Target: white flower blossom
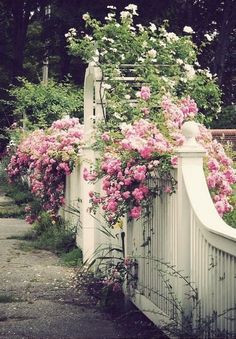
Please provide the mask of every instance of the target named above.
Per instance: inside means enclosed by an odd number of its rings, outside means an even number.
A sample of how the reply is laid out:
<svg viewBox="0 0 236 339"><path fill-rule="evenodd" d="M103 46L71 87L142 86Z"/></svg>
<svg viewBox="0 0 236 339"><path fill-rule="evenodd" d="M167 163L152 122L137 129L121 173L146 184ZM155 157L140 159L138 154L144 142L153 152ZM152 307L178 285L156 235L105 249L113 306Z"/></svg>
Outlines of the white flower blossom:
<svg viewBox="0 0 236 339"><path fill-rule="evenodd" d="M195 71L192 65L188 64L185 64L184 67L185 72L186 70L186 75L189 80L192 80L195 76Z"/></svg>
<svg viewBox="0 0 236 339"><path fill-rule="evenodd" d="M184 62L182 59L178 58L177 57L176 62L177 64L182 65Z"/></svg>
<svg viewBox="0 0 236 339"><path fill-rule="evenodd" d="M111 85L106 83L103 83L102 86L103 88L108 90L111 89Z"/></svg>
<svg viewBox="0 0 236 339"><path fill-rule="evenodd" d="M132 14L130 12L126 11L121 11L120 14L121 19L124 20L131 19L132 18Z"/></svg>
<svg viewBox="0 0 236 339"><path fill-rule="evenodd" d="M142 63L146 60L142 57L139 57L138 60L138 61Z"/></svg>
<svg viewBox="0 0 236 339"><path fill-rule="evenodd" d="M65 35L66 39L67 37L69 41L70 40L77 35L77 32L75 28L70 28L69 30Z"/></svg>
<svg viewBox="0 0 236 339"><path fill-rule="evenodd" d="M194 34L195 33L193 29L189 26L184 26L183 31L186 33L190 34Z"/></svg>
<svg viewBox="0 0 236 339"><path fill-rule="evenodd" d="M153 34L157 29L156 25L154 23L150 23L149 29L150 29Z"/></svg>
<svg viewBox="0 0 236 339"><path fill-rule="evenodd" d="M151 58L155 58L157 54L156 50L152 49L148 51L147 50L147 55Z"/></svg>
<svg viewBox="0 0 236 339"><path fill-rule="evenodd" d="M133 4L129 4L129 5L125 7L126 10L131 11L133 15L138 15L137 10L138 6L137 8L137 5Z"/></svg>
<svg viewBox="0 0 236 339"><path fill-rule="evenodd" d="M71 28L70 27L69 32L72 36L76 36L77 32L75 28Z"/></svg>
<svg viewBox="0 0 236 339"><path fill-rule="evenodd" d="M208 33L204 34L205 38L210 42L213 41L218 34L217 30L215 30L211 33Z"/></svg>
<svg viewBox="0 0 236 339"><path fill-rule="evenodd" d="M144 29L143 25L139 24L135 25L137 26L140 32L144 32L145 29Z"/></svg>
<svg viewBox="0 0 236 339"><path fill-rule="evenodd" d="M106 55L108 53L107 50L103 50L100 54L102 56Z"/></svg>
<svg viewBox="0 0 236 339"><path fill-rule="evenodd" d="M161 40L159 43L161 47L166 47L166 43L165 42Z"/></svg>
<svg viewBox="0 0 236 339"><path fill-rule="evenodd" d="M148 46L147 40L146 42L145 40L142 44L142 47L145 48Z"/></svg>
<svg viewBox="0 0 236 339"><path fill-rule="evenodd" d="M93 39L93 37L88 35L87 33L84 37L86 39L90 41L94 40Z"/></svg>
<svg viewBox="0 0 236 339"><path fill-rule="evenodd" d="M152 42L156 42L156 39L153 37L151 37L150 40Z"/></svg>
<svg viewBox="0 0 236 339"><path fill-rule="evenodd" d="M206 33L204 36L205 36L205 37L208 41L212 41L212 39L210 35Z"/></svg>
<svg viewBox="0 0 236 339"><path fill-rule="evenodd" d="M99 55L100 55L98 50L96 49L94 52L94 57L93 55L92 62L93 60L96 64L99 60Z"/></svg>
<svg viewBox="0 0 236 339"><path fill-rule="evenodd" d="M115 16L115 13L108 13L108 14L105 18L105 20L110 21L112 21Z"/></svg>
<svg viewBox="0 0 236 339"><path fill-rule="evenodd" d="M123 120L122 119L121 115L117 112L115 112L113 116L117 119L119 120Z"/></svg>
<svg viewBox="0 0 236 339"><path fill-rule="evenodd" d="M111 43L114 43L114 40L112 38L108 38L104 36L104 38L103 36L101 40L103 41L107 41Z"/></svg>
<svg viewBox="0 0 236 339"><path fill-rule="evenodd" d="M116 10L117 8L114 6L108 5L107 7L108 9L112 9Z"/></svg>
<svg viewBox="0 0 236 339"><path fill-rule="evenodd" d="M176 34L172 32L167 32L165 36L168 42L177 41L179 40L179 38Z"/></svg>
<svg viewBox="0 0 236 339"><path fill-rule="evenodd" d="M83 14L82 18L85 22L86 21L90 19L90 17L89 13L84 13L86 14Z"/></svg>
<svg viewBox="0 0 236 339"><path fill-rule="evenodd" d="M131 96L130 98L130 95L126 94L125 97L126 100L130 100Z"/></svg>
<svg viewBox="0 0 236 339"><path fill-rule="evenodd" d="M213 78L212 73L208 70L210 69L206 69L205 72L206 77L210 79L212 79Z"/></svg>
<svg viewBox="0 0 236 339"><path fill-rule="evenodd" d="M180 81L182 81L184 83L188 82L187 81L187 79L182 77L181 76Z"/></svg>

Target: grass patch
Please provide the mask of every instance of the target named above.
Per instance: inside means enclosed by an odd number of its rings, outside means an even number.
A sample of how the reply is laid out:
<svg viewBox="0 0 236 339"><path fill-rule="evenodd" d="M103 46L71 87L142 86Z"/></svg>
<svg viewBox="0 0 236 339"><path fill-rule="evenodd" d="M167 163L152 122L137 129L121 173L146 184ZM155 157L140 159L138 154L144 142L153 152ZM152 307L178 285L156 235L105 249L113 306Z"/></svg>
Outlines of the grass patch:
<svg viewBox="0 0 236 339"><path fill-rule="evenodd" d="M17 297L9 295L4 294L0 294L0 303L10 303L19 302L23 301L23 300Z"/></svg>
<svg viewBox="0 0 236 339"><path fill-rule="evenodd" d="M29 231L24 234L20 235L14 235L7 237L7 239L22 240L33 241L36 237L35 232L32 230Z"/></svg>
<svg viewBox="0 0 236 339"><path fill-rule="evenodd" d="M224 217L224 221L229 225L234 228L236 228L236 209L235 209L231 212L227 213Z"/></svg>
<svg viewBox="0 0 236 339"><path fill-rule="evenodd" d="M72 267L81 266L82 264L82 252L80 248L74 248L73 250L67 253L62 254L60 258L61 258L62 263L67 266Z"/></svg>
<svg viewBox="0 0 236 339"><path fill-rule="evenodd" d="M82 263L82 252L76 245L76 229L71 227L61 219L56 222L52 220L46 212L42 212L38 221L34 224L32 229L23 235L14 236L7 239L11 239L26 240L19 244L19 249L23 251L32 251L36 249L41 250L47 250L52 252L58 255L61 259L61 263L67 266L80 266Z"/></svg>
<svg viewBox="0 0 236 339"><path fill-rule="evenodd" d="M18 247L19 249L20 250L26 252L31 252L35 250L35 248L33 242L24 242L20 243Z"/></svg>
<svg viewBox="0 0 236 339"><path fill-rule="evenodd" d="M23 219L25 215L25 208L24 206L20 206L11 205L4 207L0 208L0 218L21 218Z"/></svg>

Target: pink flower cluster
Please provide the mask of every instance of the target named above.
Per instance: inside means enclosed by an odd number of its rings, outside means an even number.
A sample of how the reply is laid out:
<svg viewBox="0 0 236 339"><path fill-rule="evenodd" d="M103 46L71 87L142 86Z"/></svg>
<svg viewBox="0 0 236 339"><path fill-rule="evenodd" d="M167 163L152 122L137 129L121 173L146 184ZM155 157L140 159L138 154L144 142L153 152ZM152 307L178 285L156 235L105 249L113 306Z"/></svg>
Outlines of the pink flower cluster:
<svg viewBox="0 0 236 339"><path fill-rule="evenodd" d="M198 109L196 104L194 100L189 97L180 99L178 102L174 103L171 98L170 96L165 96L162 101L161 105L164 111L163 111L167 125L169 128L173 128L177 129L181 127L184 122L184 121L189 120L194 118L198 112Z"/></svg>
<svg viewBox="0 0 236 339"><path fill-rule="evenodd" d="M65 176L70 174L73 168L75 161L80 153L80 149L83 137L83 129L77 118L72 119L64 119L54 122L51 127L47 131L40 130L36 130L27 137L19 144L15 155L13 155L8 166L8 175L11 181L18 180L23 176L27 175L31 191L42 203L42 208L56 217L59 209L64 203ZM37 218L30 206L26 209L27 215L27 221L32 222Z"/></svg>
<svg viewBox="0 0 236 339"><path fill-rule="evenodd" d="M233 192L231 187L236 181L235 171L232 167L232 161L226 154L222 145L215 140L213 140L210 132L207 128L200 124L199 125L199 135L198 140L207 151L207 166L206 164L207 180L208 186L211 192L214 203L218 213L222 216L233 209L232 205L230 203L230 198ZM186 119L193 119L196 115L198 111L196 103L188 97L180 100L176 103L174 103L169 96L163 97L162 106L166 120L167 126L174 141L174 146L179 146L183 144L184 140L181 130L182 125Z"/></svg>
<svg viewBox="0 0 236 339"><path fill-rule="evenodd" d="M116 150L106 152L100 166L101 172L99 176L103 178L102 185L105 194L101 195L97 193L91 192L90 195L92 206L96 211L96 206L101 205L105 213L105 217L108 222L113 225L126 213L133 219L139 219L143 209L148 199L153 193L148 186L148 179L155 175L158 170L165 166L167 171L172 168L171 161L172 146L167 141L160 131L156 128L155 124L143 119L135 121L133 125L123 124L121 127L121 134L124 139L115 142ZM97 180L98 173L92 172L85 169L83 177L89 181ZM105 141L109 144L112 138L108 136ZM172 186L168 191L170 194L173 190ZM156 195L159 188L155 188ZM108 151L110 146L107 146Z"/></svg>
<svg viewBox="0 0 236 339"><path fill-rule="evenodd" d="M226 213L231 211L233 208L230 202L230 197L233 195L232 184L236 183L236 176L235 171L232 166L232 161L226 154L223 147L217 140L213 140L210 131L206 129L203 125L200 125L200 134L198 140L203 146L207 152L206 168L207 176L207 180L208 186L211 191L214 203L218 213L222 216Z"/></svg>
<svg viewBox="0 0 236 339"><path fill-rule="evenodd" d="M161 154L168 153L172 153L173 149L171 145L157 128L155 124L145 119L139 119L141 120L135 121L133 125L123 124L121 131L124 137L124 138L121 142L122 148L126 150L132 151L137 151L143 159L148 159L152 157L154 153Z"/></svg>
<svg viewBox="0 0 236 339"><path fill-rule="evenodd" d="M115 135L107 131L103 133L101 138L104 144L104 153L97 172L85 170L84 174L84 178L90 182L102 177L104 194L91 192L90 196L93 212L100 205L104 211L106 220L113 226L119 221L120 217L127 213L131 219L139 219L144 208L155 194L148 184L150 178L154 178L160 172L171 178L170 169L177 166L177 158L174 154L174 148L183 144L185 139L181 130L183 124L186 120L194 119L198 112L197 104L189 97L183 98L175 101L169 96L165 96L162 101L161 106L163 108L165 137L159 130L156 123L150 121L146 118L139 119L129 124L123 122L120 126L120 134ZM232 184L236 182L236 177L230 160L226 155L222 146L218 142L213 141L209 131L203 126L199 124L200 133L199 140L206 150L208 155L207 172L207 181L217 210L221 216L231 210L230 198L232 194ZM148 101L150 97L150 89L147 87L142 87L139 96L140 100ZM166 184L166 186L161 188L162 192L171 193L174 191L174 181L170 179L170 184ZM147 104L145 110L150 111ZM161 189L155 187L156 192Z"/></svg>

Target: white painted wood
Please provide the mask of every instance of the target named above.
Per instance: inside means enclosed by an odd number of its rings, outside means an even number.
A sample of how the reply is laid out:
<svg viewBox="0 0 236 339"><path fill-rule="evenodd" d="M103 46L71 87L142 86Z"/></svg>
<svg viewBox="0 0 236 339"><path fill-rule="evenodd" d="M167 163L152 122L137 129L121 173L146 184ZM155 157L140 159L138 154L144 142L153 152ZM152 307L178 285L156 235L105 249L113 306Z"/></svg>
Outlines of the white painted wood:
<svg viewBox="0 0 236 339"><path fill-rule="evenodd" d="M198 125L193 122L186 122L183 127L183 132L186 137L186 143L176 151L178 155L178 168L175 174L178 181L177 193L170 196L166 194L154 199L149 218L144 218L128 224L125 228L126 238L125 249L126 255L137 260L138 266L138 278L136 288L125 289L135 304L153 321L158 325L164 320L157 315L161 313L169 324L173 319L181 325L182 317L179 307L183 308L185 316L193 314L193 326L195 326L200 312L202 317L210 316L214 310L219 314L236 305L236 230L225 224L218 214L211 199L203 171L203 158L206 151L197 143L195 138L198 132ZM77 193L82 200L80 207L82 228L78 236L78 244L82 247L85 260L90 259L98 246L121 246L119 230L117 240L112 240L103 235L99 230L103 221L102 213L98 214L96 221L91 215L89 211L90 204L88 194L91 189L101 193L101 186L100 181L93 186L84 181L82 174L84 167L89 167L89 163L94 163L96 154L88 147L83 150L81 165L76 168L77 174L73 174L67 184L67 201L73 200ZM85 128L87 135L87 146L89 145L91 133L99 120L104 118L104 111L101 103L104 104L104 94L101 84L102 76L101 72L94 64L90 64L85 75L84 120ZM228 331L236 331L236 323L221 317L211 326ZM197 289L200 302L199 306L189 298L185 293L191 293L191 287L187 286L180 274L188 277L192 287ZM228 315L236 317L233 309ZM75 185L81 187L74 190ZM202 336L207 337L206 333Z"/></svg>

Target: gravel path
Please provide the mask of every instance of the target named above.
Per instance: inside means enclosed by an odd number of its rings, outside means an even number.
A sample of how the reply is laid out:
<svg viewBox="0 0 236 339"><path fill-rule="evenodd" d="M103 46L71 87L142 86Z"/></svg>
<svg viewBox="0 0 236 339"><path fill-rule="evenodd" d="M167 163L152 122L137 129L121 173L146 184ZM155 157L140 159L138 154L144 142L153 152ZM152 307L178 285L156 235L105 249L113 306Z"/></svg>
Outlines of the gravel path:
<svg viewBox="0 0 236 339"><path fill-rule="evenodd" d="M11 239L11 237L23 234L31 227L22 220L16 219L0 219L0 334L0 338L33 338L39 338L46 339L79 338L83 339L88 338L124 338L127 336L122 335L116 325L110 318L91 302L84 292L80 293L74 289L74 270L60 265L59 259L50 252L40 250L26 251L21 248L22 240Z"/></svg>

